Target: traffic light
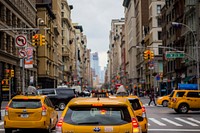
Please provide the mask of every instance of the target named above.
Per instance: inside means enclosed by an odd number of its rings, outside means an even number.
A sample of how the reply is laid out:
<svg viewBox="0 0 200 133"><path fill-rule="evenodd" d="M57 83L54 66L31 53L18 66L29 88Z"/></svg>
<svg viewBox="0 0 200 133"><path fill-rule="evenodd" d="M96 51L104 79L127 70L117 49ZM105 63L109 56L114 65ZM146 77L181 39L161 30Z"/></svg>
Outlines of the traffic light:
<svg viewBox="0 0 200 133"><path fill-rule="evenodd" d="M13 68L10 72L10 77L14 77L14 71Z"/></svg>
<svg viewBox="0 0 200 133"><path fill-rule="evenodd" d="M38 34L34 34L36 35L32 36L32 45L34 46L38 46L39 45L40 35Z"/></svg>
<svg viewBox="0 0 200 133"><path fill-rule="evenodd" d="M147 60L151 59L151 57L149 56L151 56L150 53L151 55L151 51L149 50L145 50L143 54L144 59Z"/></svg>
<svg viewBox="0 0 200 133"><path fill-rule="evenodd" d="M46 41L45 40L45 36L44 35L40 35L40 46L44 46Z"/></svg>
<svg viewBox="0 0 200 133"><path fill-rule="evenodd" d="M154 59L154 52L152 51L150 51L150 59Z"/></svg>

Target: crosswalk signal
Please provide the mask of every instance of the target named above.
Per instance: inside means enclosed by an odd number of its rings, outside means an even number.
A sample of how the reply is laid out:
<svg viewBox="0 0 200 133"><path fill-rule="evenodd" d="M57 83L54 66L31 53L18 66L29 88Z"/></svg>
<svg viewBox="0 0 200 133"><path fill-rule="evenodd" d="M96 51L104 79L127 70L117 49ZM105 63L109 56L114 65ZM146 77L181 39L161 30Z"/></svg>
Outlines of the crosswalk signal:
<svg viewBox="0 0 200 133"><path fill-rule="evenodd" d="M37 34L34 34L36 35L32 36L32 45L34 46L38 46L39 44L39 38L40 40L39 36L41 35Z"/></svg>
<svg viewBox="0 0 200 133"><path fill-rule="evenodd" d="M44 35L40 35L40 46L44 46L45 44L45 36Z"/></svg>

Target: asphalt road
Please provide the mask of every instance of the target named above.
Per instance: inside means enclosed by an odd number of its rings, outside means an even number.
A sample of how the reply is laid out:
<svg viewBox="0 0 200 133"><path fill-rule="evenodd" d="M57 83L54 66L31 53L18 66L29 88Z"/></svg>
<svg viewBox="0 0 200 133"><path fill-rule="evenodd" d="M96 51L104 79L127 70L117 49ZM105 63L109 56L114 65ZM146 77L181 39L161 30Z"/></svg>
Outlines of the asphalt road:
<svg viewBox="0 0 200 133"><path fill-rule="evenodd" d="M148 105L149 99L146 99L142 98L142 102L143 102L146 108L149 126L148 131L148 133L189 133L193 132L195 133L199 133L200 131L200 111L189 111L188 114L178 114L172 109L166 107L158 106L154 106L153 104L149 106Z"/></svg>
<svg viewBox="0 0 200 133"><path fill-rule="evenodd" d="M141 98L141 99L143 103L146 108L148 120L149 130L148 128L148 133L192 133L199 133L200 131L200 111L189 111L188 114L178 114L172 109L170 109L166 107L158 106L154 106L153 104L150 106L148 106L149 99L145 98ZM4 133L3 121L0 121L0 133ZM59 111L58 111L59 115L63 112ZM2 111L2 115L4 115L4 111ZM20 133L20 131L16 131L14 132Z"/></svg>

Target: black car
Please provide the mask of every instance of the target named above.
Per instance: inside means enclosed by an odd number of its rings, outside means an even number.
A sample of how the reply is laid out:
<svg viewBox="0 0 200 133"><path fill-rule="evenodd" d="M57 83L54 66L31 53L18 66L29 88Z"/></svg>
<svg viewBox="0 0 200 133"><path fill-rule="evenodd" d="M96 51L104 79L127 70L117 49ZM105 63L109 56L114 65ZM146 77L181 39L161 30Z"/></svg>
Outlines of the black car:
<svg viewBox="0 0 200 133"><path fill-rule="evenodd" d="M65 107L71 99L76 97L76 94L74 89L68 88L48 88L46 89L38 89L37 91L39 95L47 95L50 99L52 103L55 107L59 108L59 110L64 110Z"/></svg>

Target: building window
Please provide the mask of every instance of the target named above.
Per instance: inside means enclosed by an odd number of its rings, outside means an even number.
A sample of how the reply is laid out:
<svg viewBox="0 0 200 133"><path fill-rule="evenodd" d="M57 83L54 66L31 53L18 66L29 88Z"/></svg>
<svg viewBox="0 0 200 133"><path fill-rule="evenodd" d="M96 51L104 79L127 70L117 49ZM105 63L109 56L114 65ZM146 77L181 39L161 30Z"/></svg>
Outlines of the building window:
<svg viewBox="0 0 200 133"><path fill-rule="evenodd" d="M61 7L63 10L64 8L64 4L62 2Z"/></svg>
<svg viewBox="0 0 200 133"><path fill-rule="evenodd" d="M157 14L160 14L161 12L161 5L157 5Z"/></svg>
<svg viewBox="0 0 200 133"><path fill-rule="evenodd" d="M161 18L158 18L157 21L157 26L160 27L161 27L162 22Z"/></svg>
<svg viewBox="0 0 200 133"><path fill-rule="evenodd" d="M162 36L162 32L160 31L158 31L158 40L161 40Z"/></svg>

